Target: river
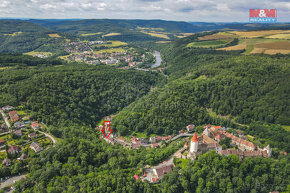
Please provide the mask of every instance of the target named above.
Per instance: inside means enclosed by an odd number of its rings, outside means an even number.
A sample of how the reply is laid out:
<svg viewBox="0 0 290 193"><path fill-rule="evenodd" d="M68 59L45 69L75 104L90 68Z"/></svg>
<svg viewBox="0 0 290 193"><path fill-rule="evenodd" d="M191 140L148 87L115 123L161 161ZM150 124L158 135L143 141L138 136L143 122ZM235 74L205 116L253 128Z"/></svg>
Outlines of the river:
<svg viewBox="0 0 290 193"><path fill-rule="evenodd" d="M156 51L155 50L153 54L156 59L155 65L154 63L151 67L151 68L155 68L160 66L162 61L160 54L160 52Z"/></svg>

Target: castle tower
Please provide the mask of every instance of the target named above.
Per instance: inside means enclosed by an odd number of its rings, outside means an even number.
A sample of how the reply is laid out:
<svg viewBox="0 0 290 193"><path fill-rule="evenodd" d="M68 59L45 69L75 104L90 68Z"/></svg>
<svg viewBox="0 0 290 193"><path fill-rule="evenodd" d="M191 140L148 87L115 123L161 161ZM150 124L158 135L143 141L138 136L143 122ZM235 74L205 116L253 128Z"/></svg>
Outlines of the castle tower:
<svg viewBox="0 0 290 193"><path fill-rule="evenodd" d="M204 131L203 132L203 133L205 136L210 137L210 131L207 126Z"/></svg>
<svg viewBox="0 0 290 193"><path fill-rule="evenodd" d="M198 141L196 133L195 132L191 140L190 151L192 153L197 152L198 148Z"/></svg>

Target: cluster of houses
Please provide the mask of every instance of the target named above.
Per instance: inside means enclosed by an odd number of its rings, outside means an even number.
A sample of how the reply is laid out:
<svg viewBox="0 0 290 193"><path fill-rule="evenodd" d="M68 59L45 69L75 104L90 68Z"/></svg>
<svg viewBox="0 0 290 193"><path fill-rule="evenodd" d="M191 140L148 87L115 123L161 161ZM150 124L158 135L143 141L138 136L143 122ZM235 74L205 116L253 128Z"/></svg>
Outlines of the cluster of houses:
<svg viewBox="0 0 290 193"><path fill-rule="evenodd" d="M151 147L156 148L160 146L162 141L167 141L171 140L173 136L172 135L166 136L165 137L161 136L150 137L149 140L146 138L138 138L134 136L131 137L131 141L129 142L123 137L119 137L115 134L117 133L112 133L108 136L110 137L105 137L102 133L101 135L104 140L109 143L113 145L116 143L117 143L125 147L129 147L132 149L137 149L141 146L146 147ZM97 128L101 131L103 128L103 126L101 125ZM111 133L106 129L103 131L106 133Z"/></svg>
<svg viewBox="0 0 290 193"><path fill-rule="evenodd" d="M15 108L11 106L7 106L0 108L3 110L8 113L10 118L13 123L13 128L15 129L13 132L14 135L19 137L23 136L23 129L27 127L28 123L32 129L36 130L40 127L38 122L36 121L32 121L34 122L28 121L24 122L24 120L29 120L29 117L25 117L21 119L21 118L16 110L14 110ZM17 146L13 145L8 148L7 153L11 155L13 155L21 153L21 148ZM29 148L33 150L37 153L43 150L43 148L40 143L34 142L32 142L29 147ZM36 137L36 134L37 133L33 132L28 134L28 138L30 138L25 142L29 143L32 139ZM6 166L10 166L11 164L11 160L7 158L2 161L2 164ZM5 147L6 143L5 139L0 139L0 148L1 148ZM25 160L27 156L26 154L22 153L19 158L16 159L20 160Z"/></svg>

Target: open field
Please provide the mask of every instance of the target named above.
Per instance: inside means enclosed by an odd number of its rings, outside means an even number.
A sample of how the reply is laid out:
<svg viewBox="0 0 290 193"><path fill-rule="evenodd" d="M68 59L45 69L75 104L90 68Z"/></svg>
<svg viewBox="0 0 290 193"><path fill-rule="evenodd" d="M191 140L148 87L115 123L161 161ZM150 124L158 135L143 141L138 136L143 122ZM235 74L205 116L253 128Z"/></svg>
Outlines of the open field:
<svg viewBox="0 0 290 193"><path fill-rule="evenodd" d="M278 39L285 39L290 40L290 33L288 34L278 34L267 36L264 38Z"/></svg>
<svg viewBox="0 0 290 193"><path fill-rule="evenodd" d="M94 46L97 47L104 47L102 46L110 48L115 47L123 46L127 45L127 43L119 41L108 41L108 43L106 44L98 44Z"/></svg>
<svg viewBox="0 0 290 193"><path fill-rule="evenodd" d="M120 35L122 34L120 33L111 33L103 35L103 37L115 36Z"/></svg>
<svg viewBox="0 0 290 193"><path fill-rule="evenodd" d="M236 35L237 35L241 38L251 38L264 37L268 35L272 35L286 33L290 33L290 30L263 30L261 31L236 31L228 32Z"/></svg>
<svg viewBox="0 0 290 193"><path fill-rule="evenodd" d="M162 38L167 39L171 39L165 34L159 33L155 33L151 32L149 33L142 31L142 32L151 36Z"/></svg>
<svg viewBox="0 0 290 193"><path fill-rule="evenodd" d="M54 38L60 38L61 36L57 34L48 34L49 37Z"/></svg>
<svg viewBox="0 0 290 193"><path fill-rule="evenodd" d="M10 36L14 36L22 34L22 32L15 32L12 34L5 34L3 35Z"/></svg>
<svg viewBox="0 0 290 193"><path fill-rule="evenodd" d="M88 36L99 35L103 33L104 32L99 32L95 33L90 33L82 34L79 36Z"/></svg>
<svg viewBox="0 0 290 193"><path fill-rule="evenodd" d="M244 42L243 44L240 44L233 46L223 48L219 48L216 50L225 50L229 51L240 50L246 49L246 45L247 46Z"/></svg>
<svg viewBox="0 0 290 193"><path fill-rule="evenodd" d="M189 43L186 47L201 47L206 48L213 47L217 47L227 44L227 42L223 40L217 40L213 41L209 41L193 42Z"/></svg>
<svg viewBox="0 0 290 193"><path fill-rule="evenodd" d="M126 52L126 50L121 48L113 48L109 49L104 49L97 51L94 52L96 53L107 53L122 52Z"/></svg>
<svg viewBox="0 0 290 193"><path fill-rule="evenodd" d="M279 53L284 54L289 54L290 52L290 42L286 41L282 41L278 42L267 42L259 43L254 45L254 49L249 53L254 54L264 53L267 54L275 54Z"/></svg>
<svg viewBox="0 0 290 193"><path fill-rule="evenodd" d="M51 56L54 54L50 52L37 52L33 51L31 52L25 53L25 55L35 56L35 55L39 54L47 56Z"/></svg>
<svg viewBox="0 0 290 193"><path fill-rule="evenodd" d="M228 39L232 39L236 36L229 33L224 33L220 32L216 34L208 35L202 37L198 37L199 40L221 40Z"/></svg>

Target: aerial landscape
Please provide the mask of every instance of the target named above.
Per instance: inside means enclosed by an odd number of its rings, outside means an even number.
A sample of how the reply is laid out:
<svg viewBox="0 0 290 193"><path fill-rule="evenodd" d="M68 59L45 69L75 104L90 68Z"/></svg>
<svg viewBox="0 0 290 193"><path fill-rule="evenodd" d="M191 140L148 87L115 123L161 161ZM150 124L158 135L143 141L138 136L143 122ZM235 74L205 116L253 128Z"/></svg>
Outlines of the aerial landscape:
<svg viewBox="0 0 290 193"><path fill-rule="evenodd" d="M93 192L100 193L110 192L123 193L212 193L216 192L227 193L290 193L290 3L285 1L258 1L254 3L248 0L227 2L223 0L212 1L184 0L69 0L0 0L0 192L49 193Z"/></svg>

